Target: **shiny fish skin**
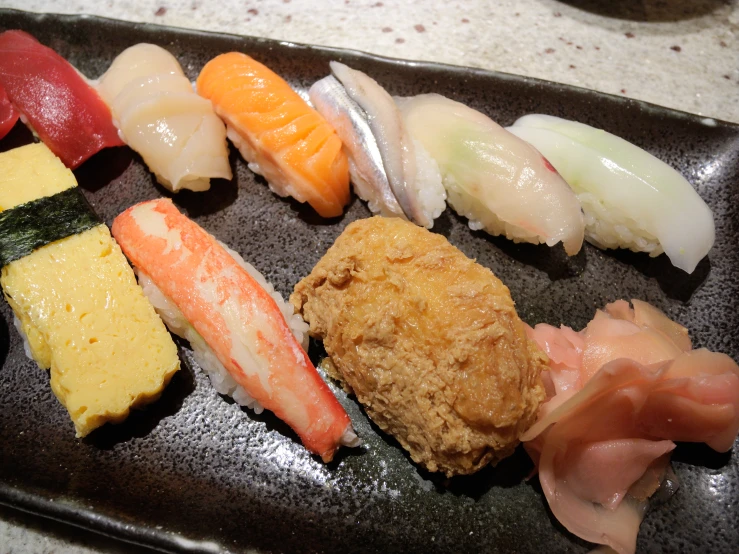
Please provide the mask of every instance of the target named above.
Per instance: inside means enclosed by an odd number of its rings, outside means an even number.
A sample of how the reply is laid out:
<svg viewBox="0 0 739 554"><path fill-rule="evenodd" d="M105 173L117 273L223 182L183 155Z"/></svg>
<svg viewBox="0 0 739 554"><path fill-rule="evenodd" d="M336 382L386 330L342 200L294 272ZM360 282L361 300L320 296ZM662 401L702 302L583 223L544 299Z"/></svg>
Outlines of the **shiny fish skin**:
<svg viewBox="0 0 739 554"><path fill-rule="evenodd" d="M342 85L334 76L330 75L318 81L311 86L309 93L311 101L318 112L325 117L334 128L341 139L349 155L351 179L355 186L357 194L368 203L371 211L386 216L406 217L391 188L384 166L381 152L369 123L367 114L348 94Z"/></svg>
<svg viewBox="0 0 739 554"><path fill-rule="evenodd" d="M414 194L414 188L417 169L416 162L415 149L412 138L406 129L399 111L393 99L378 83L368 76L345 65L337 62L330 62L332 74L341 82L350 98L358 104L366 113L369 126L377 142L382 158L385 171L391 188L399 204L407 216L421 226L430 227L433 223L422 209L419 198Z"/></svg>

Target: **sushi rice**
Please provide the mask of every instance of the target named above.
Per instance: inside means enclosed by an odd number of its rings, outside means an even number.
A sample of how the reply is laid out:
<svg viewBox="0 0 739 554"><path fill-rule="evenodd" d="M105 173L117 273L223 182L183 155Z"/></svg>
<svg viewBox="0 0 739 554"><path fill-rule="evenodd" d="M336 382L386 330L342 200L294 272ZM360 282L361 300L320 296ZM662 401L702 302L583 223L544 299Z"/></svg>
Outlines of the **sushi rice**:
<svg viewBox="0 0 739 554"><path fill-rule="evenodd" d="M429 223L427 228L433 228L433 221L443 213L446 207L447 192L442 183L442 177L437 163L419 141L412 139L413 146L415 151L416 175L414 186L414 192L417 198L421 211Z"/></svg>
<svg viewBox="0 0 739 554"><path fill-rule="evenodd" d="M218 393L232 397L237 404L253 409L256 414L260 414L264 409L246 390L235 381L203 338L187 320L174 302L161 291L147 274L135 269L141 286L146 296L171 332L185 339L190 343L194 359L205 373L209 376L211 383ZM307 352L309 324L305 323L300 315L294 313L294 309L254 267L248 263L237 253L219 241L219 243L234 259L275 301L298 342Z"/></svg>
<svg viewBox="0 0 739 554"><path fill-rule="evenodd" d="M660 243L659 239L647 231L644 224L613 206L609 207L595 195L589 192L579 192L577 197L583 207L587 241L602 249L628 248L633 251L648 253L652 258L664 253L664 249Z"/></svg>

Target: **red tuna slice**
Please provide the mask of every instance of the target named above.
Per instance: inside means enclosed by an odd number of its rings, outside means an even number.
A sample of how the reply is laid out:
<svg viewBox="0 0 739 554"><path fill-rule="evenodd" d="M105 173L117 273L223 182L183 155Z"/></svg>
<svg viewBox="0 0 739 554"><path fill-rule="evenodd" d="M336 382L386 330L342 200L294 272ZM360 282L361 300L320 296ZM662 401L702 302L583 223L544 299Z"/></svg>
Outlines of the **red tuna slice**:
<svg viewBox="0 0 739 554"><path fill-rule="evenodd" d="M110 110L98 95L86 82L73 66L51 49L41 44L32 36L22 31L11 30L0 34L0 84L5 90L10 100L42 141L60 158L67 167L74 169L103 148L123 145L113 124Z"/></svg>
<svg viewBox="0 0 739 554"><path fill-rule="evenodd" d="M12 104L2 86L0 86L0 139L4 138L14 126L19 117L19 113Z"/></svg>

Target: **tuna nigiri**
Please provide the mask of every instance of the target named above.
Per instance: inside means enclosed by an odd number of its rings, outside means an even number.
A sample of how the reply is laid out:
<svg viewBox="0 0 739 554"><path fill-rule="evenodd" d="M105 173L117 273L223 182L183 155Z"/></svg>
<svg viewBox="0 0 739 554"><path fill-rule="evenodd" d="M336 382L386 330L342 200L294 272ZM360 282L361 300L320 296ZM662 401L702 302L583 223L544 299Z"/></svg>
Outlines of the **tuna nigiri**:
<svg viewBox="0 0 739 554"><path fill-rule="evenodd" d="M19 117L19 114L8 98L6 93L2 86L0 86L0 139L6 136L14 126Z"/></svg>
<svg viewBox="0 0 739 554"><path fill-rule="evenodd" d="M139 153L162 185L175 192L181 189L200 191L209 189L211 178L231 179L232 175L229 163L225 126L215 113L210 102L196 94L177 60L167 50L155 45L142 43L131 47L119 54L99 82L97 89L110 107L122 138Z"/></svg>
<svg viewBox="0 0 739 554"><path fill-rule="evenodd" d="M334 130L319 113L313 109L280 77L263 65L243 53L231 52L217 57L206 64L197 80L198 93L211 100L217 113L227 124L229 137L239 149L253 171L264 176L273 192L281 196L291 196L300 202L307 202L323 217L340 216L350 197L348 163L341 141Z"/></svg>
<svg viewBox="0 0 739 554"><path fill-rule="evenodd" d="M129 208L115 219L112 230L121 247L138 271L140 283L171 331L188 339L197 353L203 369L211 370L211 380L219 391L232 394L239 403L269 409L294 429L308 450L329 462L340 445L355 446L358 442L347 414L317 372L291 329L287 319L294 319L294 311L281 298L272 296L264 278L195 223L179 212L169 200L161 199L142 203ZM305 332L308 328L300 319Z"/></svg>
<svg viewBox="0 0 739 554"><path fill-rule="evenodd" d="M561 241L567 253L573 256L581 249L584 235L584 223L580 204L571 189L544 157L532 146L505 130L486 116L460 103L437 94L426 94L409 98L396 98L409 130L438 163L448 195L448 202L459 214L468 218L471 229L483 229L492 235L504 235L512 240L553 245Z"/></svg>
<svg viewBox="0 0 739 554"><path fill-rule="evenodd" d="M309 91L311 100L318 110L336 129L349 155L351 177L359 196L369 203L370 210L384 215L405 217L422 226L431 228L434 219L444 212L446 195L437 164L418 140L414 140L406 128L401 114L391 96L372 78L333 60L330 64L332 74L314 84Z"/></svg>
<svg viewBox="0 0 739 554"><path fill-rule="evenodd" d="M576 193L585 212L586 240L602 248L626 248L656 256L665 251L673 265L690 273L713 246L715 235L713 215L710 209L686 179L671 167L640 148L612 134L581 123L546 115L532 114L519 118L508 130L533 145L547 157Z"/></svg>
<svg viewBox="0 0 739 554"><path fill-rule="evenodd" d="M0 84L25 121L38 136L62 161L68 167L74 169L103 148L123 145L113 124L110 110L74 67L51 49L41 44L31 35L19 30L11 30L0 34Z"/></svg>

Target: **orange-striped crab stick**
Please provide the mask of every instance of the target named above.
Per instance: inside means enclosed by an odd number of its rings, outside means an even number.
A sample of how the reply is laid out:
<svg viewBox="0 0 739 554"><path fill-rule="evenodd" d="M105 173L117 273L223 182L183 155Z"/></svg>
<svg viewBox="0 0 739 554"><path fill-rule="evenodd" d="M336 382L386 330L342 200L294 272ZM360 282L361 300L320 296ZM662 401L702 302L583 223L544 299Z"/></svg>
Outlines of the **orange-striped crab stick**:
<svg viewBox="0 0 739 554"><path fill-rule="evenodd" d="M160 199L136 204L118 216L113 223L112 232L126 255L135 266L141 286L171 331L189 340L198 364L210 375L211 381L218 392L231 395L240 404L249 406L259 413L263 408L272 411L298 434L306 448L328 463L341 445L356 446L359 441L353 430L349 417L314 367L301 344L307 337L308 326L253 267L176 209L169 199Z"/></svg>

